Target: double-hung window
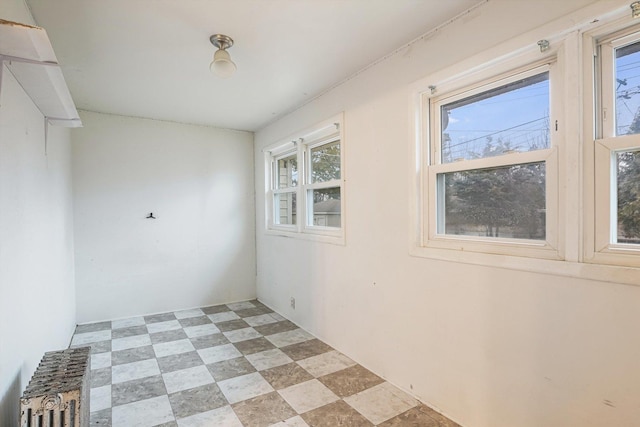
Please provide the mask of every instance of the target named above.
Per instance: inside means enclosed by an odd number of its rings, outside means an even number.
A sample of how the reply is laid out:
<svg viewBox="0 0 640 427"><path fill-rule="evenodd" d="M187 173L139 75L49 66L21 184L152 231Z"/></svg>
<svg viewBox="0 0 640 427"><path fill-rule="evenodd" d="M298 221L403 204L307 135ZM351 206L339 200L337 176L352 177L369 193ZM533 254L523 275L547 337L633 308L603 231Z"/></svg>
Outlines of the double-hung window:
<svg viewBox="0 0 640 427"><path fill-rule="evenodd" d="M597 113L594 149L594 187L595 191L594 212L595 237L592 242L588 242L587 260L604 263L637 266L640 262L640 32L636 27L635 32L629 31L604 38L599 41L596 63L599 91L599 103Z"/></svg>
<svg viewBox="0 0 640 427"><path fill-rule="evenodd" d="M294 235L335 242L342 242L344 238L344 200L343 157L342 114L270 146L266 151L266 167L270 175L267 181L267 230L277 234Z"/></svg>
<svg viewBox="0 0 640 427"><path fill-rule="evenodd" d="M440 94L424 93L422 102L426 153L427 172L424 178L423 205L423 246L491 253L557 258L557 144L555 135L557 127L551 91L554 79L555 61L547 61Z"/></svg>

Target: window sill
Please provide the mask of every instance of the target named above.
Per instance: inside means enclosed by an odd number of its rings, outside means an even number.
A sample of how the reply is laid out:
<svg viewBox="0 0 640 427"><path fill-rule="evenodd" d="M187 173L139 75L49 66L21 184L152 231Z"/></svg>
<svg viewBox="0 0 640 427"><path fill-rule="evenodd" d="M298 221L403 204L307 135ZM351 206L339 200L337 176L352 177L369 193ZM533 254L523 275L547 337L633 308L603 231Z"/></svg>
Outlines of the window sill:
<svg viewBox="0 0 640 427"><path fill-rule="evenodd" d="M315 232L310 231L306 232L300 232L277 228L270 228L265 230L265 234L269 236L276 236L288 238L326 243L343 246L346 246L345 238L343 230L329 234L325 234L325 232L319 230Z"/></svg>
<svg viewBox="0 0 640 427"><path fill-rule="evenodd" d="M412 245L410 249L410 256L459 263L504 269L544 274L627 285L640 286L640 268L568 261L560 260L532 258L519 256L484 253L448 249L421 247Z"/></svg>

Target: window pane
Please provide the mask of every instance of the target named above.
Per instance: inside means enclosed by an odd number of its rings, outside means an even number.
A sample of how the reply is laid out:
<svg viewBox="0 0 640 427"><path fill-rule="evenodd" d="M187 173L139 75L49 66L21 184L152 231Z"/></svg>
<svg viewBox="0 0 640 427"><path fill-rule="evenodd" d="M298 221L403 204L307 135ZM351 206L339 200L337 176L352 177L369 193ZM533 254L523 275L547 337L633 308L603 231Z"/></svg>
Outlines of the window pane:
<svg viewBox="0 0 640 427"><path fill-rule="evenodd" d="M297 186L298 180L298 174L297 155L293 153L291 156L284 158L279 159L277 162L278 173L277 178L278 182L277 184L277 188L285 188Z"/></svg>
<svg viewBox="0 0 640 427"><path fill-rule="evenodd" d="M616 81L614 82L616 89L615 93L616 103L616 135L636 134L640 132L640 41L633 44L616 49L615 72Z"/></svg>
<svg viewBox="0 0 640 427"><path fill-rule="evenodd" d="M340 168L341 164L340 159L340 141L336 141L331 143L312 148L310 151L310 177L312 183L329 181L336 179L340 179Z"/></svg>
<svg viewBox="0 0 640 427"><path fill-rule="evenodd" d="M640 244L640 151L631 151L627 152L617 153L617 239L617 243L627 243Z"/></svg>
<svg viewBox="0 0 640 427"><path fill-rule="evenodd" d="M333 227L341 227L341 195L339 186L334 188L320 189L312 190L308 192L310 199L310 208L309 225Z"/></svg>
<svg viewBox="0 0 640 427"><path fill-rule="evenodd" d="M296 193L290 192L292 193L282 193L274 195L274 199L275 223L283 225L296 225Z"/></svg>
<svg viewBox="0 0 640 427"><path fill-rule="evenodd" d="M438 174L438 212L442 212L442 218L438 218L438 233L444 234L544 240L545 236L545 162L533 163L486 169Z"/></svg>
<svg viewBox="0 0 640 427"><path fill-rule="evenodd" d="M550 147L549 102L549 72L523 79L440 107L442 120L441 141L442 163L449 163L454 161L490 157L513 152L524 152L544 149Z"/></svg>

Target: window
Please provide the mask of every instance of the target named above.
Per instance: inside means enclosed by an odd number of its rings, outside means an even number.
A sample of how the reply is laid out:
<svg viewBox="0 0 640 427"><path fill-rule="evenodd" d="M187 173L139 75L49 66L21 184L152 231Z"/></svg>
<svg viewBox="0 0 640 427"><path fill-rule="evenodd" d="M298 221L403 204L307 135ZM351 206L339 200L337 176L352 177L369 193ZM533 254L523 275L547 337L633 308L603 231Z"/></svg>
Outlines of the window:
<svg viewBox="0 0 640 427"><path fill-rule="evenodd" d="M337 242L343 240L344 202L343 157L342 114L313 127L267 149L266 156L266 166L270 176L267 192L267 230L278 234L302 236Z"/></svg>
<svg viewBox="0 0 640 427"><path fill-rule="evenodd" d="M423 246L517 255L557 258L557 155L551 91L555 62L547 62L439 95L423 94L423 106L429 113L423 115L427 139L424 143L428 148L426 181L424 187L425 213Z"/></svg>
<svg viewBox="0 0 640 427"><path fill-rule="evenodd" d="M620 8L615 14L580 24L571 30L550 35L548 40L536 40L538 35L528 34L426 76L410 86L411 105L415 108L411 123L413 131L410 169L412 222L410 254L419 257L636 285L640 282L640 24Z"/></svg>
<svg viewBox="0 0 640 427"><path fill-rule="evenodd" d="M600 95L594 147L595 181L595 238L587 253L587 260L606 263L625 265L638 265L640 253L640 53L640 32L629 32L602 39L598 42L597 63L599 79Z"/></svg>

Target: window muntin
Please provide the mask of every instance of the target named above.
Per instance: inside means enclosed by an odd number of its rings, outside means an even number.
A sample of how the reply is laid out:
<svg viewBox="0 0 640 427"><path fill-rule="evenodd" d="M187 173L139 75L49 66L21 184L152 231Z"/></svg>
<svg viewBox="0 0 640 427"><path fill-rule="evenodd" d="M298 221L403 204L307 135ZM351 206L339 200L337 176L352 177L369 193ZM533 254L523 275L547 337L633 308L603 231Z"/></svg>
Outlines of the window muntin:
<svg viewBox="0 0 640 427"><path fill-rule="evenodd" d="M551 127L553 107L550 93L556 62L551 61L545 65L537 66L448 94L428 98L430 136L427 181L425 187L426 226L424 232L424 246L539 257L557 258L558 190L557 152ZM458 157L448 157L447 149L450 141L445 135L459 116L459 122L473 123L476 133L463 142L469 142ZM484 189L464 184L474 181L483 185ZM490 116L499 112L505 117L502 121ZM483 195L497 202L492 206L489 200L482 201ZM505 109L500 104L511 105Z"/></svg>
<svg viewBox="0 0 640 427"><path fill-rule="evenodd" d="M550 144L549 111L549 72L520 79L490 90L440 106L441 126L441 148L442 163L496 156L516 152L530 151L549 148Z"/></svg>

